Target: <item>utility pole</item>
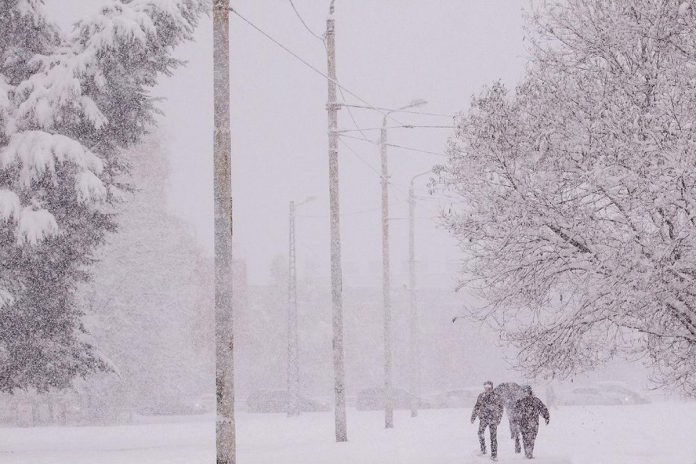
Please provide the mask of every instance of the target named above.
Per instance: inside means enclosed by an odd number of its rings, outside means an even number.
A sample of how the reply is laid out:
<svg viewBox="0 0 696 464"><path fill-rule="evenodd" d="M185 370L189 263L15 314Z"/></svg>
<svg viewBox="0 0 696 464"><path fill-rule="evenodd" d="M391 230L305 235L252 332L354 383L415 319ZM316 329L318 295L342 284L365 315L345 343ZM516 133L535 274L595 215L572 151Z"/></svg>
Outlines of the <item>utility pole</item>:
<svg viewBox="0 0 696 464"><path fill-rule="evenodd" d="M288 300L288 364L287 368L288 400L288 408L287 413L288 417L297 416L300 414L298 401L299 391L298 335L297 294L296 259L295 228L295 202L290 200L289 209L289 263Z"/></svg>
<svg viewBox="0 0 696 464"><path fill-rule="evenodd" d="M387 116L384 115L380 136L381 183L382 238L383 289L384 335L384 381L385 403L385 428L394 428L393 415L392 357L391 336L391 299L390 276L389 231L388 177L387 142Z"/></svg>
<svg viewBox="0 0 696 464"><path fill-rule="evenodd" d="M432 173L432 171L427 171L416 175L411 178L409 192L409 292L410 326L410 337L409 354L411 370L410 374L410 389L412 394L411 403L411 417L416 417L418 413L418 398L420 398L420 335L418 331L418 315L416 297L415 241L415 201L414 182L416 178Z"/></svg>
<svg viewBox="0 0 696 464"><path fill-rule="evenodd" d="M384 353L384 382L385 404L385 428L394 428L394 406L392 372L393 368L392 335L390 264L389 229L389 199L388 190L389 178L387 152L387 119L390 113L424 105L426 101L422 99L416 99L407 105L384 114L380 134L381 187L382 241L383 285Z"/></svg>
<svg viewBox="0 0 696 464"><path fill-rule="evenodd" d="M215 330L216 352L216 444L217 464L236 464L233 371L232 261L232 215L231 170L229 55L229 0L214 0L213 9L214 81L214 202L215 262Z"/></svg>
<svg viewBox="0 0 696 464"><path fill-rule="evenodd" d="M311 196L301 202L296 204L293 200L289 202L289 249L288 312L288 358L287 373L288 407L287 413L288 417L294 416L298 416L301 412L299 404L300 377L299 366L299 344L297 290L296 249L296 235L295 228L296 208L315 199L315 197Z"/></svg>
<svg viewBox="0 0 696 464"><path fill-rule="evenodd" d="M329 186L330 210L331 289L332 303L333 347L335 410L335 436L337 442L347 442L347 432L345 398L345 382L343 336L343 311L341 254L339 199L337 111L339 106L336 100L335 26L334 15L334 0L332 0L326 25L326 39L328 78L328 99L327 103L329 146Z"/></svg>

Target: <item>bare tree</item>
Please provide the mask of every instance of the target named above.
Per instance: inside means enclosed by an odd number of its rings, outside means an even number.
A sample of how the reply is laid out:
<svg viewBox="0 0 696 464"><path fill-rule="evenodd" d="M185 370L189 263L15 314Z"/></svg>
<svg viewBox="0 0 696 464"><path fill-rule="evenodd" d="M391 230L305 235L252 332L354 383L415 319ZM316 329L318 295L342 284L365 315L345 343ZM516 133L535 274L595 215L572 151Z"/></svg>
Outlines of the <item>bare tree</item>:
<svg viewBox="0 0 696 464"><path fill-rule="evenodd" d="M655 380L696 396L696 213L696 86L696 24L689 4L676 1L623 1L591 2L572 0L565 2L548 2L531 16L535 36L527 74L512 96L501 84L495 84L474 101L469 115L461 118L456 135L451 140L449 162L440 168L441 181L462 200L444 219L467 255L462 285L478 289L489 303L470 312L499 326L502 336L519 346L518 364L534 375L565 376L594 367L619 353L644 359L654 368Z"/></svg>

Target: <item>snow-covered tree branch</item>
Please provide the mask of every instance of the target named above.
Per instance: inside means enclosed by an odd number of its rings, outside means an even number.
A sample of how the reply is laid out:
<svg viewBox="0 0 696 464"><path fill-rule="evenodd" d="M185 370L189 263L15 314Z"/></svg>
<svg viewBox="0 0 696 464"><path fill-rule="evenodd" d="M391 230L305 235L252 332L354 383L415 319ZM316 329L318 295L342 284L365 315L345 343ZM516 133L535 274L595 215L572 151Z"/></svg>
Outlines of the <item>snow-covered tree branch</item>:
<svg viewBox="0 0 696 464"><path fill-rule="evenodd" d="M0 0L0 262L0 380L0 391L30 386L40 389L63 386L73 377L106 367L82 339L81 312L74 302L75 284L88 278L94 251L117 226L108 206L120 200L128 186L128 166L119 155L121 151L139 140L153 122L156 108L149 92L159 75L170 73L180 62L172 57L173 47L190 38L200 15L207 7L206 0L113 0L92 17L81 20L68 35L49 22L42 12L42 0Z"/></svg>
<svg viewBox="0 0 696 464"><path fill-rule="evenodd" d="M461 197L458 207L444 218L465 252L465 278L484 295L489 304L472 312L497 324L505 338L517 343L520 365L535 375L567 376L591 368L620 353L644 360L654 368L656 381L696 396L696 107L696 18L692 3L672 0L591 2L574 0L546 3L531 16L534 35L531 59L524 80L512 93L497 82L476 99L451 140L449 162L440 168L442 183Z"/></svg>

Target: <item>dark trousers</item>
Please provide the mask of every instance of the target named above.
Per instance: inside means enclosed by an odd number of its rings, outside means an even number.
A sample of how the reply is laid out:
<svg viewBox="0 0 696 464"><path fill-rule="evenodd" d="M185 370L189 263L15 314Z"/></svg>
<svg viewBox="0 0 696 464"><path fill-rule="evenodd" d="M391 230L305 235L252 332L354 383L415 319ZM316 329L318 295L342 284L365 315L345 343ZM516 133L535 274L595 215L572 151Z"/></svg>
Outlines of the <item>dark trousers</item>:
<svg viewBox="0 0 696 464"><path fill-rule="evenodd" d="M519 425L515 420L509 419L510 430L511 432L511 437L514 441L515 447L515 453L521 453L520 436L520 429Z"/></svg>
<svg viewBox="0 0 696 464"><path fill-rule="evenodd" d="M529 458L533 457L534 446L536 437L538 432L538 426L532 426L521 427L522 440L524 446L525 456Z"/></svg>
<svg viewBox="0 0 696 464"><path fill-rule="evenodd" d="M488 427L490 431L491 453L492 458L497 456L497 423L491 423L480 420L479 423L478 436L482 453L486 453L486 447L484 434L487 427Z"/></svg>

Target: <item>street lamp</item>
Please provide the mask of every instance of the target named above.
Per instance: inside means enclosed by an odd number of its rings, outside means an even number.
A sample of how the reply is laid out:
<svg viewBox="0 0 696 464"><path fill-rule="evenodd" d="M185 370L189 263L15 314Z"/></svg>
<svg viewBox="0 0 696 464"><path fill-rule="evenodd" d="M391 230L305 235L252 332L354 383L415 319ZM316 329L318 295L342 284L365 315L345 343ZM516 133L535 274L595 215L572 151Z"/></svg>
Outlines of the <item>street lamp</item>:
<svg viewBox="0 0 696 464"><path fill-rule="evenodd" d="M299 402L299 351L298 328L297 295L296 254L295 225L295 214L296 208L314 200L315 196L310 196L298 203L290 200L289 207L289 270L288 293L288 329L287 333L288 349L287 380L288 398L287 413L288 417L292 416L296 416L300 414Z"/></svg>
<svg viewBox="0 0 696 464"><path fill-rule="evenodd" d="M389 239L389 225L388 182L387 139L387 119L390 113L424 105L426 101L422 99L415 99L403 107L384 113L380 137L381 177L382 208L382 249L383 271L383 299L384 321L384 376L385 398L385 428L394 428L393 411L394 407L393 400L392 369L391 327L392 323L391 318L390 272Z"/></svg>

